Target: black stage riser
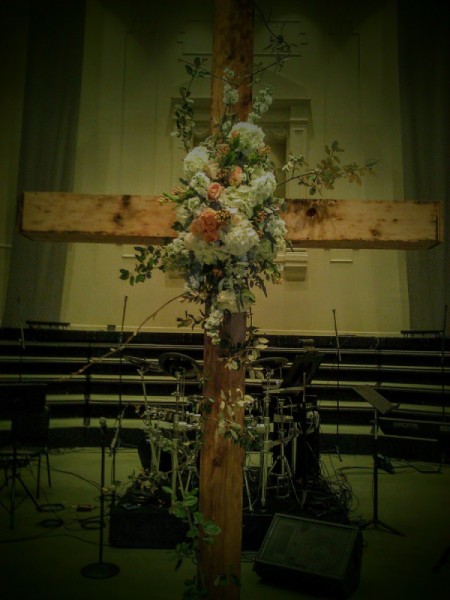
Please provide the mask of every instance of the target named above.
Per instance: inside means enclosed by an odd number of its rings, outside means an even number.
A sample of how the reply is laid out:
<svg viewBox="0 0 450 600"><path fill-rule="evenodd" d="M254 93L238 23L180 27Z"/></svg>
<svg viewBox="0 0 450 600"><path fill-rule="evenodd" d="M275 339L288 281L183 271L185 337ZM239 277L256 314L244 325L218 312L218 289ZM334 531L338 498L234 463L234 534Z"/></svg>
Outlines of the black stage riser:
<svg viewBox="0 0 450 600"><path fill-rule="evenodd" d="M188 528L181 520L169 513L167 508L159 509L144 505L132 505L133 508L124 508L123 504L119 504L111 511L109 540L110 544L116 547L162 549L173 549L179 543L186 540L185 535ZM246 551L259 549L270 524L272 520L273 514L260 514L256 515L243 515L242 549Z"/></svg>

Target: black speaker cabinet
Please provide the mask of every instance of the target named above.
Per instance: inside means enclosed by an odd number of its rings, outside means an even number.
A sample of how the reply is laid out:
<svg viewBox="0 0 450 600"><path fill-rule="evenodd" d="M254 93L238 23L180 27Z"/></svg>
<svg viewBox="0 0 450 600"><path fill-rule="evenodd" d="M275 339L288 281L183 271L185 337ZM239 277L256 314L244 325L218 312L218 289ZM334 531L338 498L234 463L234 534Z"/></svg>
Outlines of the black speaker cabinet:
<svg viewBox="0 0 450 600"><path fill-rule="evenodd" d="M348 598L359 584L362 555L362 535L358 527L310 519L291 515L275 514L255 560L254 570L262 579L275 584L318 595L342 598Z"/></svg>

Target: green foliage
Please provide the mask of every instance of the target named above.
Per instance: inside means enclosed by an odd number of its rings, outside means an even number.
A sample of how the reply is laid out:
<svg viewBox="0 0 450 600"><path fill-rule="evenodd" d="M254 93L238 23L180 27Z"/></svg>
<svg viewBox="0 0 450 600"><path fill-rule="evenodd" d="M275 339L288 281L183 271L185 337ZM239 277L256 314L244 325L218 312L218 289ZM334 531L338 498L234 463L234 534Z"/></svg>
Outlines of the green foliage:
<svg viewBox="0 0 450 600"><path fill-rule="evenodd" d="M175 549L176 561L175 571L179 569L185 559L190 559L197 568L200 543L213 544L216 536L221 533L220 527L213 521L205 518L203 514L198 510L198 488L183 493L181 499L172 499L172 503L169 512L187 524L186 540L177 544ZM183 595L183 599L204 598L207 594L202 581L198 573L190 579L185 580L185 587ZM162 490L173 497L173 493L170 487L164 486Z"/></svg>
<svg viewBox="0 0 450 600"><path fill-rule="evenodd" d="M320 195L326 190L332 190L337 180L341 179L346 180L350 183L355 183L361 185L363 176L374 173L373 169L376 164L375 160L369 160L362 166L355 163L341 164L340 153L344 152L344 149L340 147L339 142L335 141L330 145L325 145L325 157L316 164L315 168L300 172L299 170L309 166L303 156L298 156L290 155L287 163L282 167L282 171L289 176L282 182L283 184L296 179L298 184L308 188L309 196Z"/></svg>
<svg viewBox="0 0 450 600"><path fill-rule="evenodd" d="M180 138L186 151L191 147L193 132L195 125L193 107L193 102L191 89L193 82L197 79L204 77L208 75L208 71L203 68L207 58L195 57L194 62L185 64L185 69L190 78L188 85L180 88L180 93L181 103L175 105L174 113L176 124L176 131L174 135Z"/></svg>

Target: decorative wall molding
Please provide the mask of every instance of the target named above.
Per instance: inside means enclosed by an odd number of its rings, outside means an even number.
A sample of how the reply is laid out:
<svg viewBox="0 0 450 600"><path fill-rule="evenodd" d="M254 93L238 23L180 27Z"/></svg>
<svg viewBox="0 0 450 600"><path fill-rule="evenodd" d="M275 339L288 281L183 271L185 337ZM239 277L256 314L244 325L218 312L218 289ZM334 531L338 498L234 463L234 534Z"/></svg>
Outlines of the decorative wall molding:
<svg viewBox="0 0 450 600"><path fill-rule="evenodd" d="M295 249L278 255L277 262L281 264L283 268L283 277L288 281L305 281L308 263L308 254L306 250L302 249Z"/></svg>

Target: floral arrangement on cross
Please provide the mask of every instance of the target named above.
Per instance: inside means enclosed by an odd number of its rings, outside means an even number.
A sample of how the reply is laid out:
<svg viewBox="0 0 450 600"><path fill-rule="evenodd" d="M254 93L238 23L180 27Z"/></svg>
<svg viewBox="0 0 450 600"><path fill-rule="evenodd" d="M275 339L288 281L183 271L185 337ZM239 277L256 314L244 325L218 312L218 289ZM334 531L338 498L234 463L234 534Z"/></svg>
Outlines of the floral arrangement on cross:
<svg viewBox="0 0 450 600"><path fill-rule="evenodd" d="M265 87L254 98L252 111L245 122L239 121L233 109L238 100L238 86L232 70L224 71L223 113L211 136L191 149L194 125L190 86L181 88L182 104L176 107L177 130L172 134L182 139L186 153L183 166L184 175L171 193L165 193L160 201L176 203L176 220L172 227L178 235L165 246L136 247L136 262L133 274L121 268L121 278L133 284L150 279L154 269L176 272L184 276L185 288L182 299L202 306L199 317L185 311L185 318L178 318L178 326L201 326L213 343L230 348L222 329L225 313L247 312L255 301L255 289L259 288L266 294L266 283L281 284L281 267L275 258L289 246L286 237L287 230L282 214L285 200L275 195L278 184L263 130L257 123L269 109L273 101L270 87ZM298 172L307 165L303 156L290 156L284 168L285 182L295 179L309 190L311 197L325 189L333 189L335 180L340 178L359 183L361 175L373 168L373 162L361 167L356 164L340 165L339 153L343 151L336 141L325 147L326 156L312 169ZM208 75L200 58L185 67L192 80ZM256 358L255 354L231 350L230 367L239 368L243 355L247 360Z"/></svg>
<svg viewBox="0 0 450 600"><path fill-rule="evenodd" d="M280 283L281 279L280 268L276 261L277 254L286 248L286 226L280 214L284 200L274 195L277 184L264 132L256 123L269 108L272 98L268 89L262 90L255 100L247 122L238 122L232 108L237 101L237 91L230 83L225 83L223 100L225 108L222 119L211 136L188 152L184 159L184 175L180 180L180 185L170 193L164 193L164 200L176 203L176 221L173 226L178 236L163 247L137 247L137 262L134 275L123 269L121 276L133 283L149 279L154 268L181 273L185 280L184 299L199 304L209 303L208 311L202 311L199 317L186 313L185 318L178 319L180 326L200 324L215 345L222 343L221 326L226 312L245 312L255 301L254 288L266 289L266 282ZM232 80L234 74L228 69L224 74L228 82Z"/></svg>

